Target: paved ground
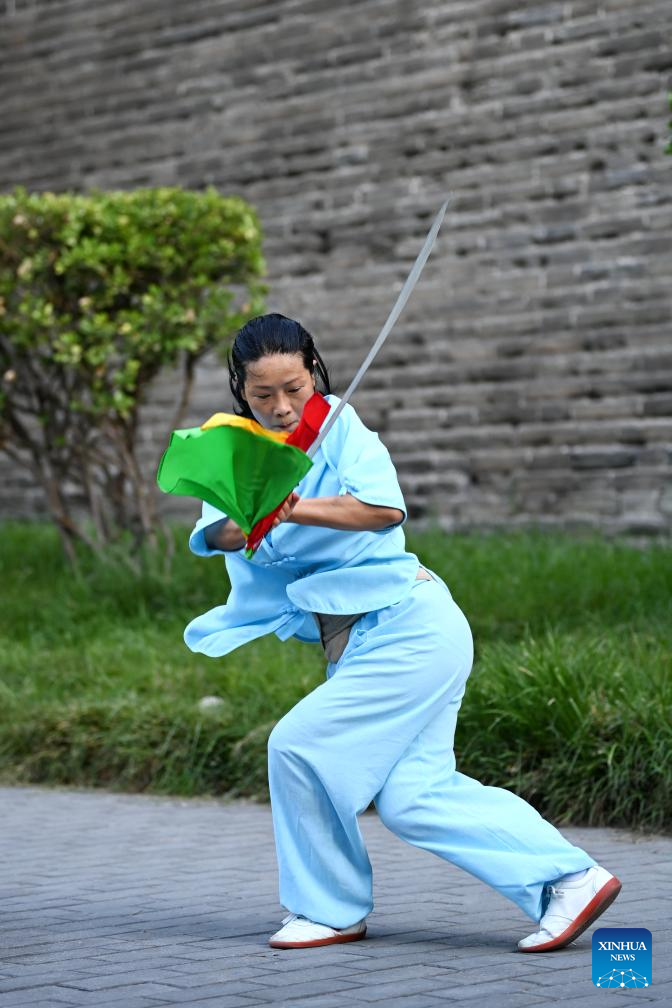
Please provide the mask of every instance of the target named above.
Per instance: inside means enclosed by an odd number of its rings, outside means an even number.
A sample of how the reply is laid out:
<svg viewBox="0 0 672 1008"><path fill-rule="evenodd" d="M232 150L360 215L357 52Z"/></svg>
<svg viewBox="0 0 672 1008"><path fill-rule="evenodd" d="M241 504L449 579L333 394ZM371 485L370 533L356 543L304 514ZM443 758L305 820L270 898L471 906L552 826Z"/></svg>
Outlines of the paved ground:
<svg viewBox="0 0 672 1008"><path fill-rule="evenodd" d="M25 788L0 790L0 913L1 917L0 1008L198 1006L241 1008L272 1005L350 1008L354 1005L422 1008L487 999L495 1006L519 1008L565 1001L580 1008L617 1001L620 1007L655 1002L672 1005L671 907L672 838L634 836L615 830L567 829L566 835L623 878L624 892L600 920L600 926L650 928L654 939L653 985L647 989L600 992L591 983L591 928L572 948L551 955L526 956L512 952L518 938L530 932L529 921L510 903L461 871L396 839L368 812L361 820L375 872L376 909L369 919L369 939L354 944L302 951L275 951L265 944L284 914L278 903L270 808L244 802L226 803Z"/></svg>

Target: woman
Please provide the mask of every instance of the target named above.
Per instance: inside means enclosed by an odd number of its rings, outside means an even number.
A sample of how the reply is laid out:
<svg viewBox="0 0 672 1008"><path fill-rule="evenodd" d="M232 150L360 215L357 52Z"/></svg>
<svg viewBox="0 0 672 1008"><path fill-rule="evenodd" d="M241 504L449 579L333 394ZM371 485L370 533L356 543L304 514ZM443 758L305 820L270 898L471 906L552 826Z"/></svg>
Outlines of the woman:
<svg viewBox="0 0 672 1008"><path fill-rule="evenodd" d="M388 451L348 404L315 454L313 467L289 497L252 561L243 556L244 535L233 521L206 503L190 539L191 550L204 557L224 552L232 587L228 602L191 622L184 634L189 648L217 657L265 633L322 643L328 662L325 681L278 721L269 738L269 780L279 871L280 901L290 912L268 943L275 948L311 947L365 938L367 914L372 910L372 872L356 817L373 801L383 822L397 835L456 864L507 896L540 925L537 931L517 944L520 952L548 951L571 943L617 897L621 883L565 839L528 804L507 790L485 786L455 771L453 744L456 719L473 659L469 625L441 578L404 547L405 505ZM251 320L237 334L229 360L230 386L240 413L275 431L294 431L318 382L332 408L339 400L330 394L327 371L310 335L296 322L274 313Z"/></svg>

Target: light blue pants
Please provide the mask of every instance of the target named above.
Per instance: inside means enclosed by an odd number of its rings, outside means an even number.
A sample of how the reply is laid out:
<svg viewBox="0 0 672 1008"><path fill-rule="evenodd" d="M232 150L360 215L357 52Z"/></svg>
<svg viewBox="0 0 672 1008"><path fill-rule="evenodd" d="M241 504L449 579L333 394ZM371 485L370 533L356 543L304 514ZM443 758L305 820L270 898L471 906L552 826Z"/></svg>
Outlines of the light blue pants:
<svg viewBox="0 0 672 1008"><path fill-rule="evenodd" d="M269 739L269 779L279 871L280 903L290 911L339 929L363 919L373 908L371 866L356 817L374 801L382 822L396 835L459 866L507 896L535 921L540 920L545 883L596 864L583 850L572 845L521 798L506 790L484 785L456 771L453 744L457 716L474 655L468 622L437 575L435 581L416 580L408 596L398 603L365 615L354 627L339 663L327 665L327 680L299 702L274 728Z"/></svg>

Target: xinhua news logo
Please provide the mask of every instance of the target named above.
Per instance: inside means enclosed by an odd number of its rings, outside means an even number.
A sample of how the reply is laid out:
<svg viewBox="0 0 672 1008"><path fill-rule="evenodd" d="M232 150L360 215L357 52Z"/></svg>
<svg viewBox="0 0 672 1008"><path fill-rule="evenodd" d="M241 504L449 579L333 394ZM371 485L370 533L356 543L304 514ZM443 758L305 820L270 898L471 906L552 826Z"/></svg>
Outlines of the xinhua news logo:
<svg viewBox="0 0 672 1008"><path fill-rule="evenodd" d="M592 934L592 981L596 987L606 989L627 989L649 987L652 982L652 936L650 930L643 928L600 928Z"/></svg>

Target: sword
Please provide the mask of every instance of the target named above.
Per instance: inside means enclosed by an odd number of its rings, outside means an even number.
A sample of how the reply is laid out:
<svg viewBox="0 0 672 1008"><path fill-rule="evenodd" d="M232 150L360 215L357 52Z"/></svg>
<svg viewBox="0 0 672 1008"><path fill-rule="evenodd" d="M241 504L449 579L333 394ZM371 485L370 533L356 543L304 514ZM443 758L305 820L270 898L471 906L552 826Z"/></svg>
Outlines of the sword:
<svg viewBox="0 0 672 1008"><path fill-rule="evenodd" d="M398 319L416 284L433 247L450 199L449 195L438 212L422 247L389 315L378 336L347 390L315 440L305 452L312 459L327 434L356 389Z"/></svg>

